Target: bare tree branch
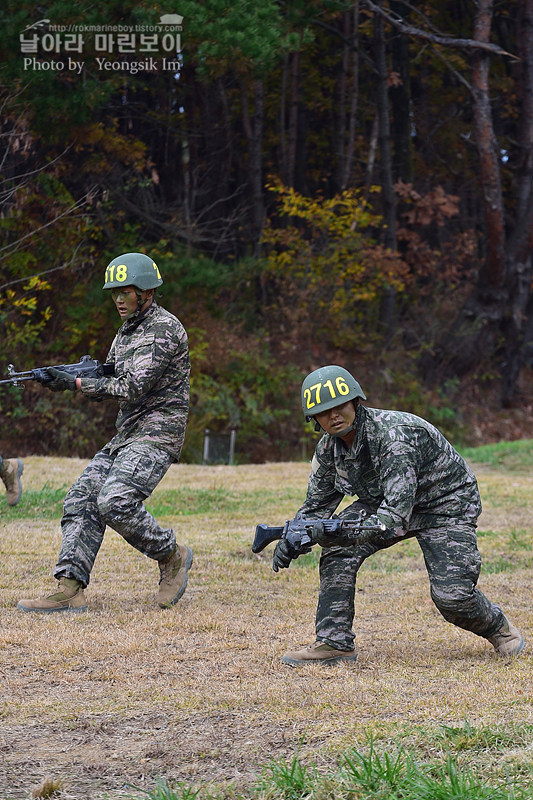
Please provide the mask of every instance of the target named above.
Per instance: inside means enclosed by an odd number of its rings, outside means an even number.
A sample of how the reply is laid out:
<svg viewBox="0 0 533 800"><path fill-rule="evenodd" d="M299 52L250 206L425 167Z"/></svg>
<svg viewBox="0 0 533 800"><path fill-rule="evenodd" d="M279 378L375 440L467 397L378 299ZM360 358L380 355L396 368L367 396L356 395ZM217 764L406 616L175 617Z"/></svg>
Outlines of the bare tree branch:
<svg viewBox="0 0 533 800"><path fill-rule="evenodd" d="M29 232L15 241L0 248L0 254L7 250L8 252L0 256L0 261L4 260L12 255L12 253L17 250L24 241L32 238L55 223L60 219L73 213L86 205L94 190L91 190L83 197L60 214L58 215L48 222Z"/></svg>
<svg viewBox="0 0 533 800"><path fill-rule="evenodd" d="M494 55L504 56L512 59L515 61L520 61L519 57L504 50L497 45L472 39L458 39L451 37L438 35L406 24L401 17L395 16L380 6L370 0L363 0L366 6L373 12L380 15L392 25L405 34L419 38L423 38L432 43L467 50L478 49Z"/></svg>
<svg viewBox="0 0 533 800"><path fill-rule="evenodd" d="M73 145L73 143L71 143L59 154L50 161L45 163L43 166L25 173L21 173L9 178L0 178L0 186L6 183L11 183L15 181L20 181L21 183L23 179L28 178L37 174L44 172L67 154ZM19 188L19 183L10 189L9 194ZM5 134L2 136L12 136L14 133ZM5 193L7 194L7 189Z"/></svg>
<svg viewBox="0 0 533 800"><path fill-rule="evenodd" d="M30 280L35 278L39 278L50 273L51 273L68 268L72 263L72 259L70 261L57 267L52 268L48 270L30 275L10 281L0 285L0 291L1 291L11 286L26 282Z"/></svg>

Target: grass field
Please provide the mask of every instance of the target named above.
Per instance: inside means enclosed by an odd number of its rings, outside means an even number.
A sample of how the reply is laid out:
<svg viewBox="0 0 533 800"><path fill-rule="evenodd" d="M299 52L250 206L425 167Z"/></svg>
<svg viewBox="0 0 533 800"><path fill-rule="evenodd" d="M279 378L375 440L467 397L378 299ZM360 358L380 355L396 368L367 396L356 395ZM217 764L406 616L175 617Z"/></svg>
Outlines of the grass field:
<svg viewBox="0 0 533 800"><path fill-rule="evenodd" d="M17 612L16 600L56 589L50 575L59 548L61 503L66 490L86 464L78 459L25 458L23 499L11 510L0 496L1 549L0 636L2 651L0 719L0 798L9 800L52 795L67 800L220 797L346 798L489 799L533 797L533 662L531 654L533 538L531 528L533 442L466 452L477 474L484 503L478 538L484 561L479 587L522 629L528 641L523 656L509 663L497 656L486 641L446 624L430 602L426 573L417 544L410 540L373 557L361 569L356 600L358 661L355 665L286 667L279 662L288 646L312 642L318 585L317 552L303 557L277 576L270 568L271 547L258 557L249 550L256 522L278 524L291 517L303 498L309 469L303 462L229 467L173 466L148 505L162 523L176 528L179 540L192 546L195 558L187 592L175 608L162 612L156 605L157 567L108 530L87 591L90 607L88 614L40 616ZM409 795L407 780L417 787Z"/></svg>

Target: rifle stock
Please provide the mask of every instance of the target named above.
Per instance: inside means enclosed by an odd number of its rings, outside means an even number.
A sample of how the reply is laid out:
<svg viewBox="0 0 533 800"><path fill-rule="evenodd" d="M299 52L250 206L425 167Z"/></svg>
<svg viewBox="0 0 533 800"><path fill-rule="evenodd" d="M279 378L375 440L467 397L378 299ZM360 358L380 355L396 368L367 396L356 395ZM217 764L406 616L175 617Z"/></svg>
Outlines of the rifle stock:
<svg viewBox="0 0 533 800"><path fill-rule="evenodd" d="M252 546L252 552L257 553L261 552L263 549L271 543L282 538L285 527L283 526L271 527L264 524L257 524L254 539Z"/></svg>

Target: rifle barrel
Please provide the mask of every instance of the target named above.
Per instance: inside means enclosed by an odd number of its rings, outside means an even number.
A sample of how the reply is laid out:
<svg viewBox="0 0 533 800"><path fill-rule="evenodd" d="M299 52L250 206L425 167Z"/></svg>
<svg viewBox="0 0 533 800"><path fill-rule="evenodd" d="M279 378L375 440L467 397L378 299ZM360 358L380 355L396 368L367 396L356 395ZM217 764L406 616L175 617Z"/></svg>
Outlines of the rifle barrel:
<svg viewBox="0 0 533 800"><path fill-rule="evenodd" d="M0 384L12 384L14 385L20 381L26 381L34 379L32 375L27 373L20 373L12 376L6 379L0 380Z"/></svg>

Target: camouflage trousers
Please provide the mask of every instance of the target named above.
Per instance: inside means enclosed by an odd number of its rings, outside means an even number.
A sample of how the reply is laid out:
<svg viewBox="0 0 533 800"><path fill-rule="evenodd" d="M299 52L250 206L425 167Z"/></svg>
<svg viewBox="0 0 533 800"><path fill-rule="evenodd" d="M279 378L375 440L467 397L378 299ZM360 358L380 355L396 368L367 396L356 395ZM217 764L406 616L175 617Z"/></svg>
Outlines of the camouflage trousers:
<svg viewBox="0 0 533 800"><path fill-rule="evenodd" d="M504 617L500 608L490 602L476 586L481 568L481 557L478 549L474 525L452 520L447 528L439 527L409 532L403 537L387 538L373 537L373 541L354 546L323 549L320 561L320 588L316 619L316 639L343 650L353 649L355 636L352 628L354 616L354 602L357 573L364 561L371 555L404 539L415 537L421 548L429 578L431 598L442 616L450 623L484 637L491 636L502 627Z"/></svg>
<svg viewBox="0 0 533 800"><path fill-rule="evenodd" d="M112 454L105 447L97 453L66 495L61 523L62 529L62 544L53 577L67 576L79 580L84 586L88 585L92 568L103 539L107 525L116 531L131 545L149 558L161 560L171 553L176 543L175 535L172 529L163 529L145 508L143 502L152 492L168 470L173 460L172 456L159 448L142 442L128 444Z"/></svg>

